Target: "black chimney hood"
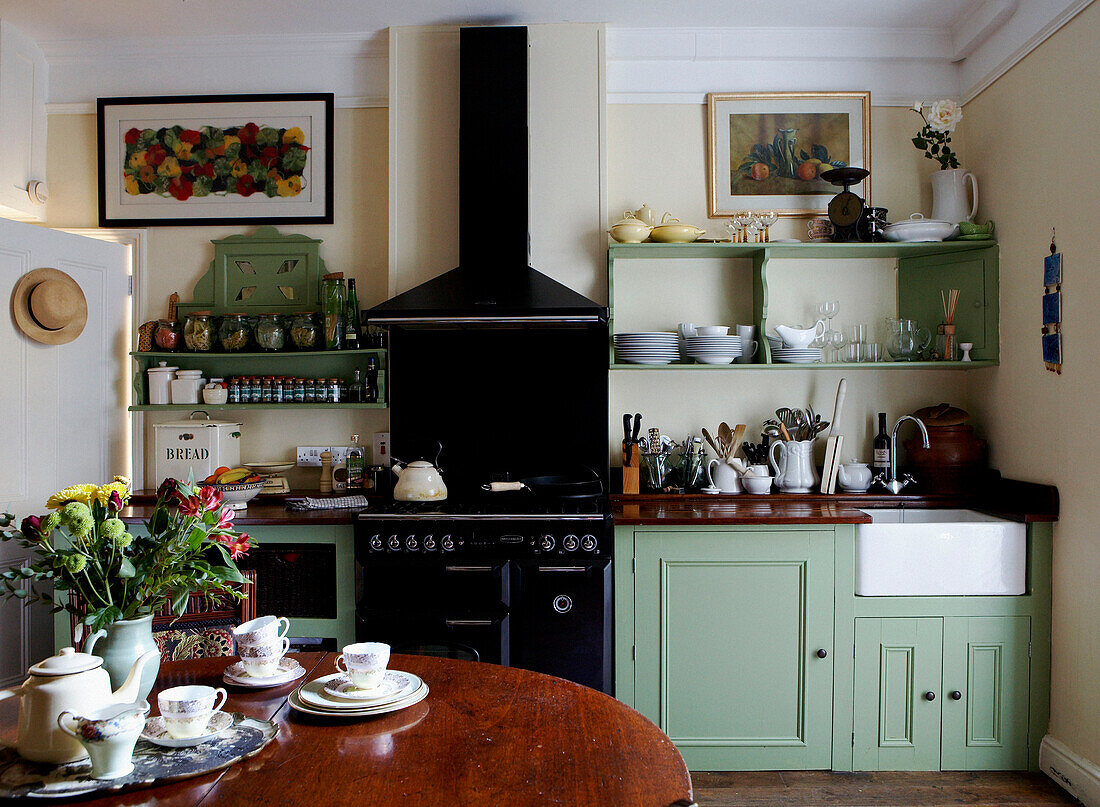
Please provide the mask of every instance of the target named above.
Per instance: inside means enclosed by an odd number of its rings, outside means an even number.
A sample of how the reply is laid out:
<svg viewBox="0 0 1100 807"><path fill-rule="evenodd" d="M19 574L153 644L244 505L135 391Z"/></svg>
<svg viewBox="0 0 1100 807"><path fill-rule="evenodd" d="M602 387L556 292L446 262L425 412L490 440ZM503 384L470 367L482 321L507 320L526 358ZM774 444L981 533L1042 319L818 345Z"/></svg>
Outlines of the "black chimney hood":
<svg viewBox="0 0 1100 807"><path fill-rule="evenodd" d="M607 323L607 309L529 266L528 35L527 27L469 27L460 29L460 107L459 160L460 202L459 230L460 266L366 311L370 324L415 326L550 325ZM487 241L485 222L502 235Z"/></svg>

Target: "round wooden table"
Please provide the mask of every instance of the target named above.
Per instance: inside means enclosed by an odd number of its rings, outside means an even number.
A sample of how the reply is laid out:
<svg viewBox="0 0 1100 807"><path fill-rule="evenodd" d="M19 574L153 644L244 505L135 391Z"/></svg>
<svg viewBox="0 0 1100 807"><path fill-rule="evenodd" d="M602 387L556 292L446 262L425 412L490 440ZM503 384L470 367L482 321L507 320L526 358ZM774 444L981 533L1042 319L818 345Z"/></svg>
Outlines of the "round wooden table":
<svg viewBox="0 0 1100 807"><path fill-rule="evenodd" d="M389 666L421 675L431 689L427 699L401 712L363 720L317 718L292 711L286 699L295 686L334 671L335 653L305 653L294 655L308 671L304 679L282 687L254 691L230 686L226 710L275 721L280 728L277 738L258 755L222 771L185 781L79 802L84 805L303 805L342 804L424 806L600 805L662 807L691 802L691 781L684 762L670 740L646 718L610 697L589 688L538 673L481 663L395 654ZM191 682L223 687L221 672L232 659L208 659L163 664L157 689ZM14 744L16 711L11 700L0 703L0 742Z"/></svg>

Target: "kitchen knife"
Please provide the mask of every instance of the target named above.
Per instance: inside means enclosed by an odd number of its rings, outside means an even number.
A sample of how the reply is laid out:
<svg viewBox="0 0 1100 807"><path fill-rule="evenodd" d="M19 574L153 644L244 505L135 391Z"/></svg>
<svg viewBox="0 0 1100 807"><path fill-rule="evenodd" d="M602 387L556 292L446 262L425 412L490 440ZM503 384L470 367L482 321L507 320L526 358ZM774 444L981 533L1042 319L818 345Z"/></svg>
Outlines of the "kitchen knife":
<svg viewBox="0 0 1100 807"><path fill-rule="evenodd" d="M632 444L637 444L639 440L642 417L640 413L636 413L634 416L634 422L633 431L631 439Z"/></svg>
<svg viewBox="0 0 1100 807"><path fill-rule="evenodd" d="M631 435L631 415L628 413L623 415L623 427L624 431L623 448L623 456L624 466L629 466L632 448Z"/></svg>

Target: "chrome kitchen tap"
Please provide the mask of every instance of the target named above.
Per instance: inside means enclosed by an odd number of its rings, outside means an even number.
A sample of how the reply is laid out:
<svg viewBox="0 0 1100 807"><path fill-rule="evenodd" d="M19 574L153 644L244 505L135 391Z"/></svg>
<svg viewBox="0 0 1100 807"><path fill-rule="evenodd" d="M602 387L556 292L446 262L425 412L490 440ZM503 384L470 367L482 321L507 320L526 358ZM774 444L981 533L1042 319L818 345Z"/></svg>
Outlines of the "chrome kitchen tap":
<svg viewBox="0 0 1100 807"><path fill-rule="evenodd" d="M885 479L882 474L877 475L873 481L883 486L890 492L896 495L906 486L916 481L909 474L905 474L899 481L897 473L897 435L900 427L904 421L909 420L917 424L922 435L924 449L930 448L929 436L926 428L921 420L911 415L904 415L897 422L893 428L890 439L890 465Z"/></svg>

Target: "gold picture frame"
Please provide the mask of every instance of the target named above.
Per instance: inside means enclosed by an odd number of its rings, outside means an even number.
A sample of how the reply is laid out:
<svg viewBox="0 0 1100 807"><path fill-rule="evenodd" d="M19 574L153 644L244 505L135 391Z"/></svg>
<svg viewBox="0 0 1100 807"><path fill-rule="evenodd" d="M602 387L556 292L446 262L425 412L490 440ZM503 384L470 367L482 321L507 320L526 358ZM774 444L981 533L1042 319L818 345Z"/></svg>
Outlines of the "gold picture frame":
<svg viewBox="0 0 1100 807"><path fill-rule="evenodd" d="M820 179L821 165L848 165L870 169L870 93L866 91L832 92L714 93L707 94L708 146L708 217L728 217L741 210L773 210L784 217L809 217L825 214L828 201L840 189ZM851 189L870 202L870 177Z"/></svg>

